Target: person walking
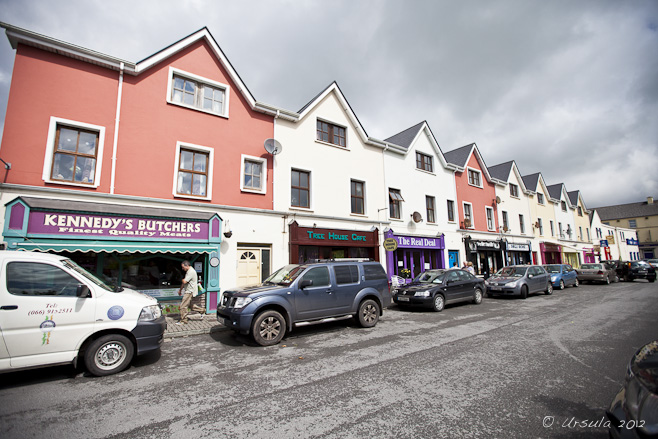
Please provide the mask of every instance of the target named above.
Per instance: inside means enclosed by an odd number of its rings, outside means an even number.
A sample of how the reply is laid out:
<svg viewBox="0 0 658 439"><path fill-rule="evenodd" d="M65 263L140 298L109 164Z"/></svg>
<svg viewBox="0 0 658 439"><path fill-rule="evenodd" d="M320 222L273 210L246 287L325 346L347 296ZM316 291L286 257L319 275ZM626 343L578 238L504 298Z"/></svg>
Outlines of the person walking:
<svg viewBox="0 0 658 439"><path fill-rule="evenodd" d="M473 264L470 260L467 264L467 266L466 270L470 273L474 275L475 275L475 271L473 267Z"/></svg>
<svg viewBox="0 0 658 439"><path fill-rule="evenodd" d="M179 296L183 295L180 306L180 320L176 324L187 324L188 322L187 316L189 312L188 308L190 308L194 311L204 314L206 310L195 304L191 306L192 298L198 294L198 275L188 260L184 260L181 264L182 269L185 273L185 275L178 292Z"/></svg>

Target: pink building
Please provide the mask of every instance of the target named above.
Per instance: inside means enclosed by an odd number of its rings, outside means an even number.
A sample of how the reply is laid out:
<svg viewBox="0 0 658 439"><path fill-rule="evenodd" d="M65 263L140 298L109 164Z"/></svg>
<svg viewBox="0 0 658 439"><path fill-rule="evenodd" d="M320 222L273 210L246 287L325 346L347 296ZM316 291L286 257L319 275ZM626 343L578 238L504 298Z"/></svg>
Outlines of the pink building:
<svg viewBox="0 0 658 439"><path fill-rule="evenodd" d="M214 310L219 289L219 254L227 212L237 212L232 223L247 224L238 213L273 210L272 157L262 148L265 140L273 137L276 108L257 102L205 27L141 61L130 62L9 25L2 24L16 53L0 155L12 167L3 174L4 236L10 248L61 252L115 282L122 282L162 299L172 296L173 282L181 258L193 260L208 293L207 310ZM264 242L254 227L253 236L244 241Z"/></svg>
<svg viewBox="0 0 658 439"><path fill-rule="evenodd" d="M476 273L487 276L493 273L503 266L503 258L504 244L499 231L495 184L492 180L485 163L475 143L444 153L446 161L456 167L455 180L457 199L457 211L460 225L459 230L462 234L465 245L466 259L473 263Z"/></svg>

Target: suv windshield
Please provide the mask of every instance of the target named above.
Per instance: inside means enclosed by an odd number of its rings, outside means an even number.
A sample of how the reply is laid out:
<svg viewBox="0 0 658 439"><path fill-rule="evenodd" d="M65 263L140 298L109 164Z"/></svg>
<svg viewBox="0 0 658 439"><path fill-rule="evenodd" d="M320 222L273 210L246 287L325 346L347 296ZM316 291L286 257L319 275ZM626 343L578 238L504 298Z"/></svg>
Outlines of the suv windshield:
<svg viewBox="0 0 658 439"><path fill-rule="evenodd" d="M502 271L501 276L510 277L520 277L524 276L528 268L524 267L506 267L502 269Z"/></svg>
<svg viewBox="0 0 658 439"><path fill-rule="evenodd" d="M70 259L66 259L61 261L64 266L75 271L86 278L92 282L96 285L108 291L115 292L115 289L91 273L81 267Z"/></svg>
<svg viewBox="0 0 658 439"><path fill-rule="evenodd" d="M286 286L290 285L304 270L307 267L294 264L290 264L292 265L287 265L281 268L269 276L263 283L271 283Z"/></svg>
<svg viewBox="0 0 658 439"><path fill-rule="evenodd" d="M420 274L415 278L413 282L424 283L440 283L441 281L438 277L443 274L443 271L428 271Z"/></svg>

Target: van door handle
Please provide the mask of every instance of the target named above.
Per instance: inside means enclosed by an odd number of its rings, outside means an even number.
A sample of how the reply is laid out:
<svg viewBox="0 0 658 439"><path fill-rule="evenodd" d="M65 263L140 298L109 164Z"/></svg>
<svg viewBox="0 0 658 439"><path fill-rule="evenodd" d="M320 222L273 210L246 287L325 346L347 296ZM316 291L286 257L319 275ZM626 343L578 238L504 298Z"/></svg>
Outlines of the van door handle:
<svg viewBox="0 0 658 439"><path fill-rule="evenodd" d="M18 306L16 305L6 305L4 306L0 306L0 309L3 310L14 310L18 309Z"/></svg>

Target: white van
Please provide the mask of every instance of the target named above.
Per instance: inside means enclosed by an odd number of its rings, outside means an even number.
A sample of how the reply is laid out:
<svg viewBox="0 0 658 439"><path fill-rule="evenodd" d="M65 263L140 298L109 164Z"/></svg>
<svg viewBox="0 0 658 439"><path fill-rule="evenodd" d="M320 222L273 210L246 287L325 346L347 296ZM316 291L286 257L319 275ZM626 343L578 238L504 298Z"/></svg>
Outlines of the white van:
<svg viewBox="0 0 658 439"><path fill-rule="evenodd" d="M160 307L155 299L135 291L112 287L65 257L44 253L17 251L0 251L0 372L51 365L71 363L76 366L81 359L90 373L97 376L107 375L121 371L129 365L133 357L160 348L166 326Z"/></svg>

